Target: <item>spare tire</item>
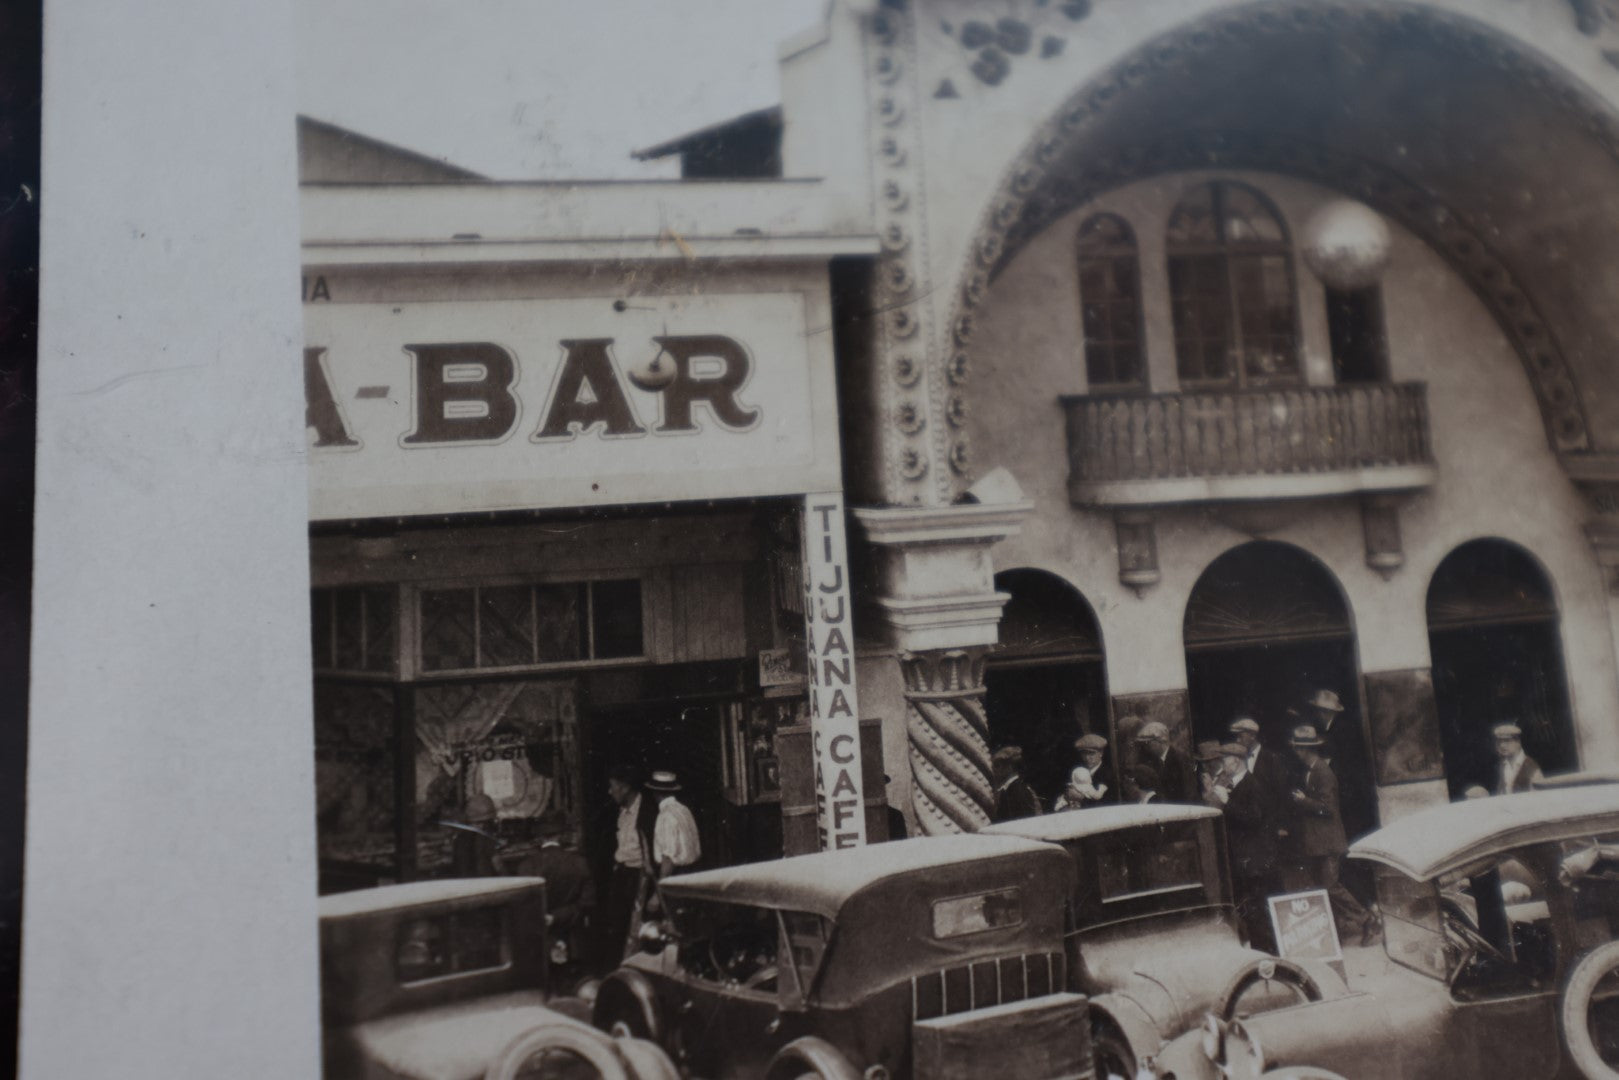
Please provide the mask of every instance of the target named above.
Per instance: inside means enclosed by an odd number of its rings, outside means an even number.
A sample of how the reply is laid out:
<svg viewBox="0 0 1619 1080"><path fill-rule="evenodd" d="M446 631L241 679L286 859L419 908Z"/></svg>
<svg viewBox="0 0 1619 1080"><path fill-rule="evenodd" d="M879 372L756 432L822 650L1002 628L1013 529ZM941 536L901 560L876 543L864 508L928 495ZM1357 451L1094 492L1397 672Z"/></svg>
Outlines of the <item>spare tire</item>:
<svg viewBox="0 0 1619 1080"><path fill-rule="evenodd" d="M560 1021L532 1029L514 1038L489 1065L484 1075L484 1080L516 1080L525 1065L535 1054L550 1052L563 1054L581 1060L592 1068L600 1080L632 1080L611 1041L597 1030L569 1021Z"/></svg>
<svg viewBox="0 0 1619 1080"><path fill-rule="evenodd" d="M1559 1010L1559 1019L1563 1043L1572 1062L1586 1080L1619 1080L1619 994L1598 1002L1596 995L1605 979L1619 980L1619 940L1600 946L1581 959L1575 966L1564 989ZM1597 1004L1604 1008L1603 1027L1599 1033L1592 1030L1592 1007ZM1619 988L1617 984L1608 988L1610 993Z"/></svg>

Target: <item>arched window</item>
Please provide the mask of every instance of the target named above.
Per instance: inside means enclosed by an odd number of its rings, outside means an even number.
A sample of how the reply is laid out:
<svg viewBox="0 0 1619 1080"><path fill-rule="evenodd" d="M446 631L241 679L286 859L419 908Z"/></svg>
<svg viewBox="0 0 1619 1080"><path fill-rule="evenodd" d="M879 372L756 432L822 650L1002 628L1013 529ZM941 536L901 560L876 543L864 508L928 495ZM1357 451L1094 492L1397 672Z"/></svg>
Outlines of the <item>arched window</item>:
<svg viewBox="0 0 1619 1080"><path fill-rule="evenodd" d="M1195 187L1178 202L1168 225L1166 245L1179 377L1187 385L1225 384L1243 386L1296 381L1299 369L1294 277L1287 234L1280 217L1257 191L1234 182L1216 181Z"/></svg>
<svg viewBox="0 0 1619 1080"><path fill-rule="evenodd" d="M1139 296L1139 267L1136 242L1128 224L1116 215L1104 213L1092 216L1083 223L1078 233L1078 259L1087 382L1091 390L1138 389L1144 384Z"/></svg>

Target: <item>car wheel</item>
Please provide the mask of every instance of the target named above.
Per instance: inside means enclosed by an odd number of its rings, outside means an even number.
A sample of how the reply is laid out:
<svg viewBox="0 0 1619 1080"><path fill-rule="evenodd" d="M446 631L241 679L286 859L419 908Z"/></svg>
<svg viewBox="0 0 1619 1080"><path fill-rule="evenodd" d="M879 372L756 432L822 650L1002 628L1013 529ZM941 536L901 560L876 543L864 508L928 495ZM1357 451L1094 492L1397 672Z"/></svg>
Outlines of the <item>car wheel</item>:
<svg viewBox="0 0 1619 1080"><path fill-rule="evenodd" d="M1123 1035L1108 1022L1092 1021L1091 1038L1094 1073L1096 1080L1132 1080L1136 1076L1137 1066L1135 1057Z"/></svg>
<svg viewBox="0 0 1619 1080"><path fill-rule="evenodd" d="M599 988L592 1006L591 1021L596 1027L617 1038L631 1038L648 1040L655 1043L661 1042L662 1030L658 1020L655 994L649 986L619 977L613 977L604 982Z"/></svg>
<svg viewBox="0 0 1619 1080"><path fill-rule="evenodd" d="M1230 982L1220 997L1220 1016L1227 1021L1277 1009L1321 1000L1322 992L1318 983L1305 970L1290 962L1277 959L1262 959L1248 965Z"/></svg>
<svg viewBox="0 0 1619 1080"><path fill-rule="evenodd" d="M862 1080L861 1072L851 1064L841 1051L824 1040L813 1036L795 1039L779 1050L766 1073L766 1080Z"/></svg>
<svg viewBox="0 0 1619 1080"><path fill-rule="evenodd" d="M1619 940L1598 947L1576 964L1564 990L1560 1006L1560 1023L1564 1044L1574 1065L1586 1080L1619 1080Z"/></svg>
<svg viewBox="0 0 1619 1080"><path fill-rule="evenodd" d="M641 1038L625 1038L618 1040L618 1051L624 1059L634 1080L680 1080L680 1072L668 1055L655 1043Z"/></svg>
<svg viewBox="0 0 1619 1080"><path fill-rule="evenodd" d="M610 1041L592 1029L560 1024L534 1028L512 1040L489 1065L483 1080L621 1080L632 1080Z"/></svg>

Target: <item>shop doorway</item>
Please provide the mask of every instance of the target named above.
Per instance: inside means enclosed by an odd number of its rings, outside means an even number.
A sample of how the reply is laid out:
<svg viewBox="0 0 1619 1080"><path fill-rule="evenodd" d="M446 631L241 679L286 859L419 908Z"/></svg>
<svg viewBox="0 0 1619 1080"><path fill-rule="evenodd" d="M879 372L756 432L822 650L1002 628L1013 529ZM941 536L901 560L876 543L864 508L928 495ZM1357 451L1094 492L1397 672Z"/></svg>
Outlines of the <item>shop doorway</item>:
<svg viewBox="0 0 1619 1080"><path fill-rule="evenodd" d="M1435 699L1448 781L1453 797L1474 783L1494 790L1497 764L1490 729L1508 720L1521 726L1524 751L1549 773L1578 767L1560 638L1559 614L1549 579L1530 553L1505 541L1485 538L1460 545L1437 567L1427 594L1427 613Z"/></svg>
<svg viewBox="0 0 1619 1080"><path fill-rule="evenodd" d="M1039 570L1017 569L995 575L996 589L1010 594L1000 622L1000 648L991 654L985 673L985 705L991 747L1018 746L1024 750L1025 777L1048 808L1061 792L1072 768L1080 762L1072 744L1081 735L1094 732L1108 739L1110 751L1103 765L1110 791L1118 791L1113 733L1110 721L1100 632L1093 611L1082 595L1057 576Z"/></svg>
<svg viewBox="0 0 1619 1080"><path fill-rule="evenodd" d="M1327 751L1339 783L1341 815L1351 839L1378 827L1376 788L1362 710L1356 646L1348 608L1334 576L1316 558L1293 546L1274 541L1254 541L1229 551L1210 564L1191 591L1183 626L1193 740L1228 740L1228 725L1238 716L1250 716L1260 724L1262 742L1285 753L1292 728L1309 717L1303 707L1320 690L1330 690L1344 707L1327 736Z"/></svg>
<svg viewBox="0 0 1619 1080"><path fill-rule="evenodd" d="M607 866L616 840L617 810L607 794L607 773L617 762L635 766L647 777L655 770L675 771L683 788L679 800L691 809L697 822L703 853L697 867L721 865L726 861L727 845L722 794L721 751L725 700L640 702L629 704L591 707L584 724L586 749L585 784L590 807L587 850L594 861Z"/></svg>

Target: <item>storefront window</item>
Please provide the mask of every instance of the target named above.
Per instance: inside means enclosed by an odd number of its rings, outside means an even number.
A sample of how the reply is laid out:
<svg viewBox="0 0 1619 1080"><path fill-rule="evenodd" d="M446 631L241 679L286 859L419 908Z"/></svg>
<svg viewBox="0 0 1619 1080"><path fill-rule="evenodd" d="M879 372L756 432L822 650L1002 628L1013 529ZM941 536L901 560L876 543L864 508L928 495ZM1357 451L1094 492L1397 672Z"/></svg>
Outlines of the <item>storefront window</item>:
<svg viewBox="0 0 1619 1080"><path fill-rule="evenodd" d="M497 818L489 827L503 842L518 843L530 839L535 821L543 815L563 817L577 837L582 821L581 762L575 685L571 679L431 685L415 690L416 749L415 794L419 873L430 878L444 872L451 862L452 826L465 820L464 808L473 796L486 795L494 802Z"/></svg>
<svg viewBox="0 0 1619 1080"><path fill-rule="evenodd" d="M311 594L313 666L318 671L355 672L392 674L396 666L396 642L397 606L395 590L388 587L315 588Z"/></svg>
<svg viewBox="0 0 1619 1080"><path fill-rule="evenodd" d="M397 874L393 691L389 686L342 683L322 679L314 685L318 846L323 891L376 885L394 879Z"/></svg>
<svg viewBox="0 0 1619 1080"><path fill-rule="evenodd" d="M423 672L502 669L639 657L644 653L640 580L630 579L557 584L423 590L420 596L420 652Z"/></svg>

